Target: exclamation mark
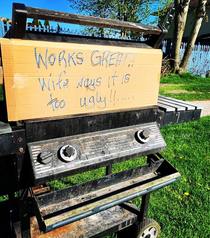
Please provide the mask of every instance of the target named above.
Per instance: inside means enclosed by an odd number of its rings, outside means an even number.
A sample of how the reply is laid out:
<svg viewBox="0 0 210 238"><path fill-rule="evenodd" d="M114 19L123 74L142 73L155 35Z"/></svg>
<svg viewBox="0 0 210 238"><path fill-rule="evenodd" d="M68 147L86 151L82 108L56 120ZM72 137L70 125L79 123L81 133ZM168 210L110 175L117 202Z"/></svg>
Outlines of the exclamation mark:
<svg viewBox="0 0 210 238"><path fill-rule="evenodd" d="M116 92L116 89L114 92L113 102L114 101L113 105L115 105Z"/></svg>
<svg viewBox="0 0 210 238"><path fill-rule="evenodd" d="M134 59L135 61L136 53L133 58L131 67L133 67Z"/></svg>
<svg viewBox="0 0 210 238"><path fill-rule="evenodd" d="M111 97L112 99L112 90L111 88L110 98L110 102L112 102Z"/></svg>
<svg viewBox="0 0 210 238"><path fill-rule="evenodd" d="M130 58L130 60L128 66L129 68L131 64L131 61L132 57L133 53Z"/></svg>

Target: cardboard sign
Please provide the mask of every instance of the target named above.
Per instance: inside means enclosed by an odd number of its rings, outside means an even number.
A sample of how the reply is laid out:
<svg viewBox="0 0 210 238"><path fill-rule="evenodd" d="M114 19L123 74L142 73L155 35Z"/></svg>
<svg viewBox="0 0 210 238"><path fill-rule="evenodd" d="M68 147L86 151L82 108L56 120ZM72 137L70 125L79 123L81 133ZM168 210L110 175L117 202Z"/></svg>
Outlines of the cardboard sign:
<svg viewBox="0 0 210 238"><path fill-rule="evenodd" d="M96 113L152 106L157 105L160 75L162 55L161 50L111 46L92 45L68 43L59 43L13 39L1 39L1 45L7 106L8 114L8 120L13 121L49 117L82 114Z"/></svg>

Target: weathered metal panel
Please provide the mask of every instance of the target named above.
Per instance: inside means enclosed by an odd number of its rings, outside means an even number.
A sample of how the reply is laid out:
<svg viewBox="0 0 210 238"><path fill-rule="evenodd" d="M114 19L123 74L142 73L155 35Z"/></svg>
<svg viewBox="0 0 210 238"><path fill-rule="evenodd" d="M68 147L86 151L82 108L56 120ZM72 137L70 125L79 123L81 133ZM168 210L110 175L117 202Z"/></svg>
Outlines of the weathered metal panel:
<svg viewBox="0 0 210 238"><path fill-rule="evenodd" d="M96 132L89 134L85 134L45 141L37 142L33 142L28 144L33 170L33 177L34 183L42 183L50 180L59 178L88 170L109 165L110 163L114 163L141 156L148 154L156 153L165 149L166 145L164 140L155 122L154 123L150 123L110 130L105 130L101 132ZM149 141L145 143L141 143L136 136L136 133L141 130L148 130L149 134ZM71 161L62 161L67 158L64 154L67 147L70 146L74 151L74 156L70 157ZM45 159L50 159L47 164L42 162L41 157L45 154Z"/></svg>
<svg viewBox="0 0 210 238"><path fill-rule="evenodd" d="M25 121L26 134L27 142L31 142L50 139L63 137L66 136L70 136L87 133L117 128L139 124L154 122L156 121L157 106L155 107L142 109L132 110L117 112L99 114L76 116L72 117L56 118L52 118L39 120L35 120ZM36 133L33 132L36 131Z"/></svg>

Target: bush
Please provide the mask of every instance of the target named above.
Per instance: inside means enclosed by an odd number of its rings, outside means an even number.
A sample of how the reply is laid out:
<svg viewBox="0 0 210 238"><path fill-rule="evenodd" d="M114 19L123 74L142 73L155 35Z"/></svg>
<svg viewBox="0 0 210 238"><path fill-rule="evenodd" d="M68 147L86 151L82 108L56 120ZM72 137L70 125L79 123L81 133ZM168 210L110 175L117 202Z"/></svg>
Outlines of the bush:
<svg viewBox="0 0 210 238"><path fill-rule="evenodd" d="M167 57L165 57L162 61L161 73L161 77L166 77L164 76L170 75L171 71L172 73L172 68L170 64L171 59L170 59Z"/></svg>

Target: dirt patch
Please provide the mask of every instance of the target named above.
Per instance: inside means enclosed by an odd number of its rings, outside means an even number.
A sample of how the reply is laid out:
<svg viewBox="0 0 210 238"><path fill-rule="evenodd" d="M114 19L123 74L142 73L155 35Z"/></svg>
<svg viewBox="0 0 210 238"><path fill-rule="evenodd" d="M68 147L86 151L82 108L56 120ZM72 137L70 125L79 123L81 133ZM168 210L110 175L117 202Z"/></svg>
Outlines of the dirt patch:
<svg viewBox="0 0 210 238"><path fill-rule="evenodd" d="M168 93L189 93L202 94L202 92L190 91L192 92L185 90L166 90L163 92Z"/></svg>
<svg viewBox="0 0 210 238"><path fill-rule="evenodd" d="M189 93L189 91L185 90L166 90L163 92L168 93Z"/></svg>
<svg viewBox="0 0 210 238"><path fill-rule="evenodd" d="M202 92L190 91L192 92L185 90L179 89L175 90L177 89L173 89L169 90L171 89L166 90L168 89L164 90L164 93L175 93L173 94L177 93L175 94L182 93L189 93L202 94ZM160 84L160 88L168 87L173 86L181 86L185 84Z"/></svg>
<svg viewBox="0 0 210 238"><path fill-rule="evenodd" d="M199 105L203 107L201 114L201 117L205 116L210 115L210 100L205 100L207 101L190 101L188 102L196 105Z"/></svg>
<svg viewBox="0 0 210 238"><path fill-rule="evenodd" d="M185 84L160 84L160 88L162 88L168 86L181 86Z"/></svg>

